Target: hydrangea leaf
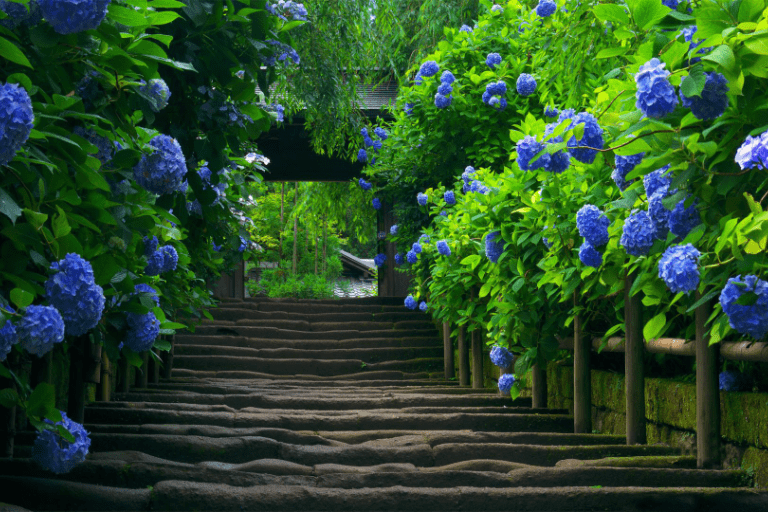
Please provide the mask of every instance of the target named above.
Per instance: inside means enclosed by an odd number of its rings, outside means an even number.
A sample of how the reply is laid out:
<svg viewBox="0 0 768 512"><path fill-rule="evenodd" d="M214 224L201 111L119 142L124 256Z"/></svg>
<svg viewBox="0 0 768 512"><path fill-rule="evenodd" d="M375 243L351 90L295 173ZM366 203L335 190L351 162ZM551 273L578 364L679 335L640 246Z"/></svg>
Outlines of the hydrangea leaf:
<svg viewBox="0 0 768 512"><path fill-rule="evenodd" d="M17 219L22 215L22 210L12 198L0 187L0 212L8 217L12 221L13 225Z"/></svg>
<svg viewBox="0 0 768 512"><path fill-rule="evenodd" d="M34 388L27 402L27 414L35 416L42 417L46 415L50 409L55 409L55 389L51 384L45 383L41 383Z"/></svg>
<svg viewBox="0 0 768 512"><path fill-rule="evenodd" d="M643 335L645 340L650 340L657 339L662 332L664 327L666 324L666 315L662 312L653 317L651 320L646 323L643 329Z"/></svg>
<svg viewBox="0 0 768 512"><path fill-rule="evenodd" d="M27 306L31 305L34 299L34 295L31 293L20 288L14 288L10 293L10 301L20 309L26 308Z"/></svg>
<svg viewBox="0 0 768 512"><path fill-rule="evenodd" d="M32 69L33 67L27 58L23 53L16 45L4 38L0 37L0 54L6 59L12 62Z"/></svg>
<svg viewBox="0 0 768 512"><path fill-rule="evenodd" d="M682 94L689 98L696 96L700 96L702 91L703 91L706 80L706 76L704 73L703 66L697 64L691 68L688 76L684 78L681 84L681 88Z"/></svg>
<svg viewBox="0 0 768 512"><path fill-rule="evenodd" d="M670 9L657 0L636 0L628 2L631 11L636 25L642 29L647 30L656 24L670 12Z"/></svg>
<svg viewBox="0 0 768 512"><path fill-rule="evenodd" d="M720 45L702 59L719 64L724 70L731 72L735 72L737 68L736 59L732 49L727 45Z"/></svg>

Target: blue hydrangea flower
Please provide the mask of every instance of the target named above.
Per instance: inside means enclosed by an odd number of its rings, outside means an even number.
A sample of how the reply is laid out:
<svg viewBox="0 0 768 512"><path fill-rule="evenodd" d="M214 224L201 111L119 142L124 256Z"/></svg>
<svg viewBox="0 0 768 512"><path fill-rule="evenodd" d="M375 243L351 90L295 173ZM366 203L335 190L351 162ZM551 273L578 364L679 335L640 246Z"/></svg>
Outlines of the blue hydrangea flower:
<svg viewBox="0 0 768 512"><path fill-rule="evenodd" d="M372 138L370 136L366 135L364 137L364 144L366 147L370 147L374 146L374 142Z"/></svg>
<svg viewBox="0 0 768 512"><path fill-rule="evenodd" d="M723 310L728 317L730 326L739 333L749 335L758 340L763 338L768 330L768 282L761 280L756 275L747 275L730 278L720 294L719 300ZM736 303L741 296L750 292L757 295L757 299L752 305L744 305Z"/></svg>
<svg viewBox="0 0 768 512"><path fill-rule="evenodd" d="M719 389L722 391L736 392L743 391L751 391L752 387L751 379L745 374L735 371L729 371L720 372L719 377Z"/></svg>
<svg viewBox="0 0 768 512"><path fill-rule="evenodd" d="M543 114L547 117L552 118L557 117L560 111L556 108L548 105L545 109Z"/></svg>
<svg viewBox="0 0 768 512"><path fill-rule="evenodd" d="M579 259L584 264L595 268L599 268L603 260L603 256L601 252L595 249L589 241L585 240L579 250Z"/></svg>
<svg viewBox="0 0 768 512"><path fill-rule="evenodd" d="M0 329L0 361L4 361L14 345L20 340L15 325L10 320L6 320L5 324ZM5 312L13 314L15 310L7 305L6 307L2 308Z"/></svg>
<svg viewBox="0 0 768 512"><path fill-rule="evenodd" d="M415 106L415 104L413 103L406 103L404 106L404 112L409 116L413 114L413 109Z"/></svg>
<svg viewBox="0 0 768 512"><path fill-rule="evenodd" d="M470 166L467 166L461 176L465 184L469 184L474 178L475 171L474 167Z"/></svg>
<svg viewBox="0 0 768 512"><path fill-rule="evenodd" d="M439 213L439 216L447 217L448 215L447 211L443 210Z"/></svg>
<svg viewBox="0 0 768 512"><path fill-rule="evenodd" d="M485 241L485 251L488 258L492 263L496 263L503 252L504 248L505 242L501 237L500 231L495 231L487 234Z"/></svg>
<svg viewBox="0 0 768 512"><path fill-rule="evenodd" d="M380 138L381 140L385 140L388 138L388 134L385 129L384 129L380 127L376 127L375 129L374 127L374 134Z"/></svg>
<svg viewBox="0 0 768 512"><path fill-rule="evenodd" d="M412 250L414 253L419 254L422 252L422 248L419 242L414 242L412 245Z"/></svg>
<svg viewBox="0 0 768 512"><path fill-rule="evenodd" d="M647 116L653 118L661 118L673 111L678 102L674 87L670 83L668 77L671 73L664 69L665 64L653 57L650 61L640 67L635 79L637 85L636 100L636 106Z"/></svg>
<svg viewBox="0 0 768 512"><path fill-rule="evenodd" d="M155 315L151 311L145 314L133 313L126 313L126 320L128 328L124 342L126 346L135 352L142 352L150 349L159 335L160 323Z"/></svg>
<svg viewBox="0 0 768 512"><path fill-rule="evenodd" d="M597 247L605 244L609 241L608 228L610 222L603 212L596 206L589 204L582 207L577 213L576 220L577 227L580 235L586 239L592 246Z"/></svg>
<svg viewBox="0 0 768 512"><path fill-rule="evenodd" d="M63 341L65 328L64 320L58 310L52 306L43 306L31 305L27 307L24 315L16 327L23 349L30 353L41 357L53 349L54 345Z"/></svg>
<svg viewBox="0 0 768 512"><path fill-rule="evenodd" d="M178 262L178 254L176 250L173 246L168 245L160 248L158 251L163 257L163 261L161 271L163 273L172 271L176 269Z"/></svg>
<svg viewBox="0 0 768 512"><path fill-rule="evenodd" d="M62 260L52 263L50 269L56 272L49 277L45 284L46 296L50 304L58 310L64 320L66 332L73 336L80 336L94 328L100 320L105 306L105 299L102 288L95 284L93 271L90 263L75 253L69 253Z"/></svg>
<svg viewBox="0 0 768 512"><path fill-rule="evenodd" d="M707 72L705 84L700 96L687 97L680 90L680 97L685 108L689 108L696 118L702 120L710 120L718 117L724 113L728 106L729 102L727 94L729 90L727 79L722 74L715 72Z"/></svg>
<svg viewBox="0 0 768 512"><path fill-rule="evenodd" d="M33 127L34 117L31 100L26 90L16 84L7 83L0 86L0 165L6 165L13 159L16 153L26 142Z"/></svg>
<svg viewBox="0 0 768 512"><path fill-rule="evenodd" d="M473 31L473 29L467 25L465 24L460 27L459 32L470 33L474 32Z"/></svg>
<svg viewBox="0 0 768 512"><path fill-rule="evenodd" d="M399 228L397 224L393 224L390 228L390 234L393 236L397 235L398 231Z"/></svg>
<svg viewBox="0 0 768 512"><path fill-rule="evenodd" d="M153 276L160 275L163 271L165 263L165 259L164 254L159 251L156 251L147 258L147 264L144 271L147 276Z"/></svg>
<svg viewBox="0 0 768 512"><path fill-rule="evenodd" d="M544 168L547 163L548 154L544 153L533 162L531 162L534 156L545 149L544 143L540 142L533 136L528 135L517 143L516 147L518 155L517 162L521 170L526 171Z"/></svg>
<svg viewBox="0 0 768 512"><path fill-rule="evenodd" d="M681 238L685 238L691 230L701 223L700 215L695 201L687 208L685 208L685 200L682 200L677 203L672 211L669 215L668 222L669 230L675 235Z"/></svg>
<svg viewBox="0 0 768 512"><path fill-rule="evenodd" d="M154 137L149 144L154 150L153 154L144 155L133 170L134 177L138 184L148 191L159 195L172 193L180 188L184 180L187 169L182 149L177 141L169 136L161 134Z"/></svg>
<svg viewBox="0 0 768 512"><path fill-rule="evenodd" d="M378 253L374 258L374 262L377 267L382 267L384 264L387 258L386 254L382 253Z"/></svg>
<svg viewBox="0 0 768 512"><path fill-rule="evenodd" d="M630 215L626 220L623 228L623 232L619 242L625 249L628 254L635 256L639 256L647 254L652 246L655 238L653 222L647 212L643 211L639 211Z"/></svg>
<svg viewBox="0 0 768 512"><path fill-rule="evenodd" d="M143 283L139 283L134 286L134 291L135 289L134 295L141 293L146 293L150 294L152 299L157 307L159 307L159 298L157 294L158 292L151 286L147 284Z"/></svg>
<svg viewBox="0 0 768 512"><path fill-rule="evenodd" d="M455 76L450 71L446 70L442 74L440 78L441 83L444 84L453 84L455 80Z"/></svg>
<svg viewBox="0 0 768 512"><path fill-rule="evenodd" d="M503 81L497 81L499 82L494 82L487 84L485 92L489 94L489 96L504 96L507 91L507 84Z"/></svg>
<svg viewBox="0 0 768 512"><path fill-rule="evenodd" d="M417 201L419 205L424 206L427 204L428 198L427 194L422 193L418 193L417 196Z"/></svg>
<svg viewBox="0 0 768 512"><path fill-rule="evenodd" d="M742 170L756 167L762 169L768 168L768 130L757 137L747 136L745 140L738 150L735 156L735 162L737 162Z"/></svg>
<svg viewBox="0 0 768 512"><path fill-rule="evenodd" d="M417 302L412 295L408 295L405 300L404 303L406 308L413 310L415 310L417 306Z"/></svg>
<svg viewBox="0 0 768 512"><path fill-rule="evenodd" d="M558 173L564 172L570 165L571 154L563 150L560 150L553 153L546 153L537 159L537 163L541 161L543 168L549 172ZM554 144L563 142L563 136L550 137L559 123L551 123L546 125L544 134L545 138L545 144Z"/></svg>
<svg viewBox="0 0 768 512"><path fill-rule="evenodd" d="M679 3L678 0L662 0L662 4L666 6L670 9L672 10L676 10Z"/></svg>
<svg viewBox="0 0 768 512"><path fill-rule="evenodd" d="M436 107L440 109L444 109L450 106L452 102L452 97L450 96L446 97L439 93L436 93L434 99L434 103Z"/></svg>
<svg viewBox="0 0 768 512"><path fill-rule="evenodd" d="M394 258L397 265L402 265L404 261L402 253L398 253L400 252L396 253Z"/></svg>
<svg viewBox="0 0 768 512"><path fill-rule="evenodd" d="M367 161L367 154L366 150L361 148L358 152L357 159L359 162L364 163Z"/></svg>
<svg viewBox="0 0 768 512"><path fill-rule="evenodd" d="M55 431L46 429L39 432L33 446L32 459L44 469L57 474L69 473L77 464L85 461L91 442L89 434L82 425L68 418L65 412L61 411L62 421L54 423L47 419L43 420L49 425L62 425L75 439L73 443L68 442Z"/></svg>
<svg viewBox="0 0 768 512"><path fill-rule="evenodd" d="M683 292L688 293L695 290L698 286L700 278L698 264L698 260L701 254L694 246L690 244L669 247L664 253L661 258L658 265L658 275L673 293Z"/></svg>
<svg viewBox="0 0 768 512"><path fill-rule="evenodd" d="M453 91L453 86L449 83L441 83L437 90L438 95L446 96L446 97L450 96Z"/></svg>
<svg viewBox="0 0 768 512"><path fill-rule="evenodd" d="M383 147L383 143L379 140L375 140L373 143L373 147L375 152L377 152Z"/></svg>
<svg viewBox="0 0 768 512"><path fill-rule="evenodd" d="M646 197L648 198L652 197L654 193L665 188L668 189L671 184L672 180L671 176L668 173L669 165L667 165L648 174L643 177L643 182L646 193Z"/></svg>
<svg viewBox="0 0 768 512"><path fill-rule="evenodd" d="M499 53L489 53L485 61L486 65L487 65L492 69L493 69L501 63L502 59L502 58Z"/></svg>
<svg viewBox="0 0 768 512"><path fill-rule="evenodd" d="M420 243L428 244L431 240L430 236L426 234L421 234L418 240L419 244Z"/></svg>
<svg viewBox="0 0 768 512"><path fill-rule="evenodd" d="M515 358L511 352L505 348L497 345L492 347L490 354L490 359L492 363L500 368L507 368L511 367L514 362Z"/></svg>
<svg viewBox="0 0 768 512"><path fill-rule="evenodd" d="M695 40L693 38L696 33L698 28L695 24L691 26L685 27L680 32L683 36L685 41L689 43L689 54L695 50L696 50L695 55L705 54L712 50L712 47L698 48L703 44L704 40L699 38ZM701 57L693 57L688 60L688 64L694 64L701 61Z"/></svg>
<svg viewBox="0 0 768 512"><path fill-rule="evenodd" d="M15 30L19 25L33 26L38 24L42 18L42 14L37 0L31 0L26 6L21 4L4 0L0 0L0 10L9 16L0 21L0 25L10 30Z"/></svg>
<svg viewBox="0 0 768 512"><path fill-rule="evenodd" d="M110 140L106 137L101 136L91 130L86 130L79 126L73 129L73 133L85 139L98 148L98 152L96 153L96 157L103 165L111 161L117 148L117 143Z"/></svg>
<svg viewBox="0 0 768 512"><path fill-rule="evenodd" d="M511 374L504 374L499 377L498 383L498 388L500 392L504 394L508 393L511 389L515 382L515 377Z"/></svg>
<svg viewBox="0 0 768 512"><path fill-rule="evenodd" d="M381 202L379 198L375 197L372 200L372 205L375 210L379 210L381 207Z"/></svg>
<svg viewBox="0 0 768 512"><path fill-rule="evenodd" d="M153 236L152 238L144 237L143 242L144 240L144 255L149 258L157 249L159 242L157 237Z"/></svg>
<svg viewBox="0 0 768 512"><path fill-rule="evenodd" d="M418 257L417 253L413 250L409 250L406 254L406 261L410 264L414 264L418 261Z"/></svg>
<svg viewBox="0 0 768 512"><path fill-rule="evenodd" d="M437 242L436 246L439 254L445 256L449 256L451 255L451 251L447 241L443 240Z"/></svg>
<svg viewBox="0 0 768 512"><path fill-rule="evenodd" d="M618 188L623 192L631 183L626 181L626 176L641 162L646 153L642 152L634 155L615 155L615 168L611 176Z"/></svg>
<svg viewBox="0 0 768 512"><path fill-rule="evenodd" d="M428 305L425 301L421 301L419 304L419 310L423 312L427 312L428 310Z"/></svg>
<svg viewBox="0 0 768 512"><path fill-rule="evenodd" d="M538 84L532 75L525 73L521 73L516 82L516 89L518 93L523 96L528 96L534 93Z"/></svg>
<svg viewBox="0 0 768 512"><path fill-rule="evenodd" d="M142 96L149 102L151 110L154 112L158 112L166 107L171 96L171 92L166 83L163 79L152 79L147 83L145 83L138 89Z"/></svg>
<svg viewBox="0 0 768 512"><path fill-rule="evenodd" d="M373 185L362 178L360 178L358 183L361 188L365 191L371 190Z"/></svg>
<svg viewBox="0 0 768 512"><path fill-rule="evenodd" d="M277 122L284 122L285 109L281 104L277 104L275 108L276 110L276 118Z"/></svg>
<svg viewBox="0 0 768 512"><path fill-rule="evenodd" d="M489 100L488 105L493 107L499 111L504 111L507 106L507 99L503 98L494 97Z"/></svg>
<svg viewBox="0 0 768 512"><path fill-rule="evenodd" d="M57 33L65 35L95 29L99 26L107 14L107 10L110 0L38 0L44 19L49 22Z"/></svg>
<svg viewBox="0 0 768 512"><path fill-rule="evenodd" d="M496 12L503 13L504 9L501 5L497 4L494 4L491 8L491 12Z"/></svg>
<svg viewBox="0 0 768 512"><path fill-rule="evenodd" d="M444 193L444 199L446 203L450 205L454 205L456 202L455 195L454 191L450 190L449 190Z"/></svg>
<svg viewBox="0 0 768 512"><path fill-rule="evenodd" d="M539 3L535 9L537 15L543 18L548 17L555 13L557 9L557 5L554 1L550 0L540 0Z"/></svg>
<svg viewBox="0 0 768 512"><path fill-rule="evenodd" d="M655 233L655 237L662 240L666 238L667 233L669 230L669 220L670 212L663 204L663 200L667 197L668 191L668 187L665 186L654 193L649 199L648 212L654 225Z"/></svg>
<svg viewBox="0 0 768 512"><path fill-rule="evenodd" d="M435 75L439 70L438 64L434 61L429 60L423 63L420 67L418 74L423 77L430 77Z"/></svg>
<svg viewBox="0 0 768 512"><path fill-rule="evenodd" d="M568 140L569 153L575 158L581 162L589 164L593 162L599 150L604 147L603 130L599 125L596 118L592 114L585 112L581 112L573 117L571 126L574 127L579 124L584 124L584 130L582 138L577 140L574 135Z"/></svg>

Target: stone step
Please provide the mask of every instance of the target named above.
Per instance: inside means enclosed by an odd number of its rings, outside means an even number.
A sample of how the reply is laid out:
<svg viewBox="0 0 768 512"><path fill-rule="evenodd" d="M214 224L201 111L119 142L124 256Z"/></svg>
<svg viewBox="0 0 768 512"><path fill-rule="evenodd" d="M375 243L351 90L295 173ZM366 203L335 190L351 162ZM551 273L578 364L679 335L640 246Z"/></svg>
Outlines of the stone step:
<svg viewBox="0 0 768 512"><path fill-rule="evenodd" d="M57 510L151 510L183 511L196 510L217 511L266 510L282 511L315 510L359 510L444 511L448 510L501 511L585 511L590 510L676 512L700 512L706 510L744 510L755 511L768 509L768 493L752 489L692 487L677 488L617 487L594 487L574 486L555 489L538 487L483 488L466 486L442 488L406 488L399 486L379 488L345 489L296 485L260 485L248 486L170 480L160 481L152 488L130 489L43 478L19 476L0 476L0 485L9 490L7 500L32 510L47 510L55 502Z"/></svg>
<svg viewBox="0 0 768 512"><path fill-rule="evenodd" d="M202 325L196 328L195 334L206 335L233 336L243 336L251 338L263 338L281 340L302 340L308 338L315 339L334 340L380 338L435 337L437 332L434 328L424 329L392 329L364 330L346 329L344 324L338 324L339 330L312 331L309 336L307 331L283 329L274 327L241 326L232 324L233 325Z"/></svg>
<svg viewBox="0 0 768 512"><path fill-rule="evenodd" d="M276 312L306 314L360 313L376 314L381 313L410 314L420 314L424 317L428 317L424 312L410 310L404 307L404 299L397 304L355 303L320 303L307 301L295 302L275 302L271 301L255 302L233 302L221 303L216 309L245 309L264 312Z"/></svg>
<svg viewBox="0 0 768 512"><path fill-rule="evenodd" d="M260 311L254 308L239 308L229 307L227 308L217 308L209 310L214 319L236 321L244 319L255 320L295 320L311 322L338 322L357 321L394 322L411 320L426 321L424 314L420 312L405 310L401 312L347 312L325 313L309 313L274 311Z"/></svg>
<svg viewBox="0 0 768 512"><path fill-rule="evenodd" d="M264 297L250 297L238 302L245 304L278 303L285 303L292 304L296 303L305 304L316 304L320 305L324 304L337 305L381 305L400 306L404 304L405 297L378 297L345 298L319 299L274 298Z"/></svg>
<svg viewBox="0 0 768 512"><path fill-rule="evenodd" d="M252 327L273 328L285 330L299 331L303 333L308 333L332 331L363 331L416 330L426 330L437 332L433 323L422 319L418 320L405 320L392 322L380 321L349 321L315 322L293 319L266 319L241 318L234 320L206 320L196 331L204 328L229 329L235 329L239 327Z"/></svg>
<svg viewBox="0 0 768 512"><path fill-rule="evenodd" d="M355 373L321 376L310 374L293 375L289 374L280 374L276 375L267 373L241 370L223 370L219 371L209 370L194 370L182 368L173 368L171 377L234 379L255 379L294 380L298 379L307 382L320 382L326 379L333 382L346 381L350 382L371 381L368 385L375 387L382 385L389 386L396 385L398 381L403 381L405 385L413 385L425 380L429 380L433 375L437 384L437 373L432 374L428 372L408 373L400 371L364 371ZM366 385L361 383L356 385Z"/></svg>
<svg viewBox="0 0 768 512"><path fill-rule="evenodd" d="M684 468L693 469L697 467L697 459L693 456L643 456L630 458L620 457L611 457L593 460L584 460L572 459L559 461L556 466L565 468L595 466L604 467L631 468Z"/></svg>
<svg viewBox="0 0 768 512"><path fill-rule="evenodd" d="M387 361L368 364L359 359L339 359L297 358L287 359L235 356L224 355L174 355L174 371L184 369L202 371L244 371L277 375L299 375L304 374L320 376L331 376L346 375L363 371L397 371L412 373L438 371L442 369L443 359L438 357L424 358L399 361Z"/></svg>
<svg viewBox="0 0 768 512"><path fill-rule="evenodd" d="M256 349L245 347L228 347L212 345L191 345L176 343L174 347L174 355L179 356L223 356L246 357L270 359L295 359L302 358L334 360L339 359L354 359L369 363L397 360L407 360L425 358L443 358L443 347L399 347L310 350L291 348Z"/></svg>
<svg viewBox="0 0 768 512"><path fill-rule="evenodd" d="M150 423L200 425L215 425L227 427L277 427L295 430L404 430L416 425L425 430L436 429L512 432L535 432L544 431L565 433L573 430L573 420L570 416L551 414L501 414L487 413L415 414L380 414L363 411L351 412L341 411L334 414L327 414L322 411L292 411L288 413L278 414L272 412L261 414L236 411L223 411L213 412L149 409L105 408L86 408L84 420L88 423L123 424L146 424ZM677 452L664 451L659 453L647 453L655 455L669 455ZM575 456L557 458L592 458ZM607 454L601 457L612 456Z"/></svg>
<svg viewBox="0 0 768 512"><path fill-rule="evenodd" d="M197 344L219 346L243 347L257 349L273 349L292 348L304 350L362 349L367 348L410 347L442 347L442 338L432 336L404 337L393 331L386 337L359 339L351 338L329 339L295 339L295 340L238 336L229 336L180 333L175 336L175 343L189 345Z"/></svg>

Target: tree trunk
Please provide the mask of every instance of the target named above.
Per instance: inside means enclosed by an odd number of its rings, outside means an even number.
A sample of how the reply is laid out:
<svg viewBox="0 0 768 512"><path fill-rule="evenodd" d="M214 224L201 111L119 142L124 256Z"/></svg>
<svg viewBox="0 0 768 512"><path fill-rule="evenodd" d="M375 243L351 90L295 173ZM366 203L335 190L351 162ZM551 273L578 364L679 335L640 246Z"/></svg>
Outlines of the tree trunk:
<svg viewBox="0 0 768 512"><path fill-rule="evenodd" d="M294 210L293 208L294 221L293 232L294 230L293 243L293 251L292 270L295 275L297 272L298 250L298 218L296 214L297 201L298 195L298 182L295 182L294 197Z"/></svg>
<svg viewBox="0 0 768 512"><path fill-rule="evenodd" d="M282 181L281 186L280 217L279 236L279 256L278 267L282 264L283 256L283 234L282 236L284 225L284 203L285 183Z"/></svg>

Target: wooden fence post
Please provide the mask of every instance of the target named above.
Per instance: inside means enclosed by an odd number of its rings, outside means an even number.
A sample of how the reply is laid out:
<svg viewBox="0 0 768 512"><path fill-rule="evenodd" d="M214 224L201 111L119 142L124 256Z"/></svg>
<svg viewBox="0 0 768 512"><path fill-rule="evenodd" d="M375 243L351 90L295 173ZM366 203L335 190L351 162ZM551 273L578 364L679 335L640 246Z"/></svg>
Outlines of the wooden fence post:
<svg viewBox="0 0 768 512"><path fill-rule="evenodd" d="M443 322L443 331L444 353L444 376L447 381L455 377L453 344L451 338L451 326L449 322Z"/></svg>
<svg viewBox="0 0 768 512"><path fill-rule="evenodd" d="M472 360L472 387L476 389L480 389L484 387L483 362L483 347L482 332L478 329L471 332Z"/></svg>
<svg viewBox="0 0 768 512"><path fill-rule="evenodd" d="M53 349L41 357L37 357L33 358L30 379L30 384L33 389L39 384L44 382L47 383L52 383L52 363Z"/></svg>
<svg viewBox="0 0 768 512"><path fill-rule="evenodd" d="M101 374L100 385L98 389L98 398L100 401L109 402L111 393L111 381L110 376L112 372L109 359L106 350L102 351L101 366Z"/></svg>
<svg viewBox="0 0 768 512"><path fill-rule="evenodd" d="M120 382L118 388L118 392L123 393L128 393L130 390L130 383L129 379L130 371L130 367L126 356L123 353L119 361Z"/></svg>
<svg viewBox="0 0 768 512"><path fill-rule="evenodd" d="M709 345L710 337L707 333L706 322L711 313L711 304L708 300L695 310L696 350L696 414L697 468L710 468L720 466L720 397L718 373L718 344ZM701 299L700 294L696 292L696 300Z"/></svg>
<svg viewBox="0 0 768 512"><path fill-rule="evenodd" d="M467 386L470 384L469 373L469 365L468 346L466 338L466 326L464 325L459 327L458 340L459 364L459 378L461 386Z"/></svg>
<svg viewBox="0 0 768 512"><path fill-rule="evenodd" d="M148 352L148 383L156 384L159 382L160 370L160 365L157 359L155 354Z"/></svg>
<svg viewBox="0 0 768 512"><path fill-rule="evenodd" d="M638 273L633 273L625 278L625 380L626 402L626 441L628 445L639 444L646 444L645 396L644 381L644 346L641 303L641 297L639 293L630 297L630 289Z"/></svg>
<svg viewBox="0 0 768 512"><path fill-rule="evenodd" d="M171 343L171 347L169 351L163 353L163 365L161 377L165 379L170 379L172 370L173 362L173 355L174 349L175 335L168 335L167 338L170 343Z"/></svg>
<svg viewBox="0 0 768 512"><path fill-rule="evenodd" d="M591 374L590 361L591 341L582 331L581 319L580 315L576 314L573 321L574 329L574 433L592 433L591 388ZM573 297L574 309L579 304L577 292Z"/></svg>
<svg viewBox="0 0 768 512"><path fill-rule="evenodd" d="M70 364L67 415L71 420L82 424L84 420L85 388L85 359L90 356L90 344L87 334L76 338L69 348Z"/></svg>
<svg viewBox="0 0 768 512"><path fill-rule="evenodd" d="M149 357L147 352L143 352L140 356L142 360L141 368L137 368L136 371L135 386L139 388L148 388L148 378L149 374L148 361Z"/></svg>
<svg viewBox="0 0 768 512"><path fill-rule="evenodd" d="M0 407L0 457L7 458L12 458L14 454L14 450L16 429L16 406L10 408ZM11 379L0 377L0 389L7 389L16 390L16 383ZM13 350L7 357L7 365L12 368L15 366L17 358Z"/></svg>
<svg viewBox="0 0 768 512"><path fill-rule="evenodd" d="M541 408L542 409L547 407L547 388L546 371L538 364L534 364L531 369L532 381L532 408L537 409Z"/></svg>

